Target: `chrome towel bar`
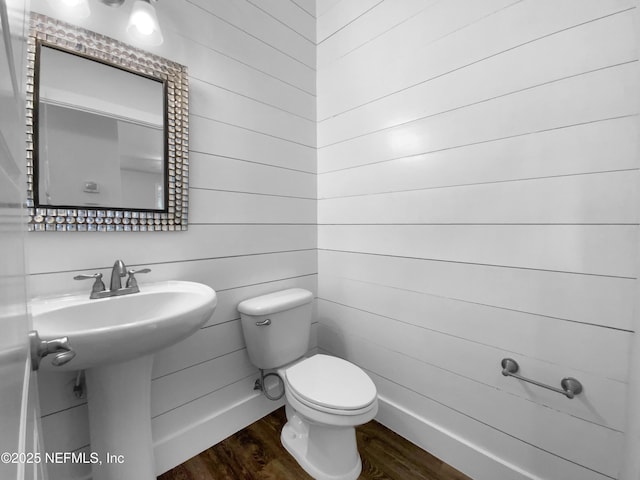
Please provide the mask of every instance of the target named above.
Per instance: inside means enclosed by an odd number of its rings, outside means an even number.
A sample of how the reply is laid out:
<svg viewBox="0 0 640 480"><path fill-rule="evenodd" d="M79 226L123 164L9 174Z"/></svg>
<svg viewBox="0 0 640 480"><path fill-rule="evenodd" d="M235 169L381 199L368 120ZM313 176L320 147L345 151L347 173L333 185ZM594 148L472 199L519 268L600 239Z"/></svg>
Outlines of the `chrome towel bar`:
<svg viewBox="0 0 640 480"><path fill-rule="evenodd" d="M523 381L536 385L543 388L548 389L566 396L567 398L572 399L583 391L582 384L577 379L570 377L563 378L561 381L561 389L524 377L518 374L519 366L517 362L510 358L505 358L501 360L502 371L502 375L507 376L511 376Z"/></svg>

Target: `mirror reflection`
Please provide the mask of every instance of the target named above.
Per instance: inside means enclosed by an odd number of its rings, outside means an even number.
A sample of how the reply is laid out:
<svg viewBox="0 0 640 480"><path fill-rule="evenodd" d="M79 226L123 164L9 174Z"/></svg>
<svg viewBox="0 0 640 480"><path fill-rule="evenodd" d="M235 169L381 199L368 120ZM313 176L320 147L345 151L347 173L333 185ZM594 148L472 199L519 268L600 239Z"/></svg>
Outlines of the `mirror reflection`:
<svg viewBox="0 0 640 480"><path fill-rule="evenodd" d="M38 80L38 101L37 158L38 178L36 204L43 206L62 206L160 210L165 208L165 188L166 184L164 114L164 85L160 80L128 71L46 45L40 45Z"/></svg>

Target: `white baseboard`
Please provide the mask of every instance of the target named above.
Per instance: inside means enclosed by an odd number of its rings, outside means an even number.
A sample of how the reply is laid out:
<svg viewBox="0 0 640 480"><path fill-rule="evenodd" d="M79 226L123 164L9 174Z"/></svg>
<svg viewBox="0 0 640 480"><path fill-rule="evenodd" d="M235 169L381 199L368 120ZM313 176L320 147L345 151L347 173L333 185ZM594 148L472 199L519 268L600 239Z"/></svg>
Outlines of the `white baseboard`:
<svg viewBox="0 0 640 480"><path fill-rule="evenodd" d="M379 410L375 420L447 463L453 466L475 480L544 480L515 466L448 430L402 407L383 396L379 396Z"/></svg>
<svg viewBox="0 0 640 480"><path fill-rule="evenodd" d="M492 454L420 416L401 407L383 396L379 396L379 410L376 420L442 460L451 464L476 480L494 480L499 479L520 480L541 480L540 478L523 472ZM274 402L267 400L262 394L256 393L243 398L226 409L215 412L184 429L157 441L154 445L157 476L165 472L212 446L283 405L283 401Z"/></svg>
<svg viewBox="0 0 640 480"><path fill-rule="evenodd" d="M497 456L478 445L427 419L395 403L383 395L379 395L379 409L376 420L400 435L476 480L543 480L541 477L526 471ZM180 464L275 410L284 404L283 399L273 403L258 392L250 394L225 408L214 411L181 429L175 429L156 439L154 446L157 476Z"/></svg>
<svg viewBox="0 0 640 480"><path fill-rule="evenodd" d="M156 474L159 475L171 469L221 441L280 407L284 404L284 400L272 401L267 399L260 393L252 393L226 408L218 411L213 411L210 416L205 416L187 427L158 439L154 443L154 450L156 465Z"/></svg>

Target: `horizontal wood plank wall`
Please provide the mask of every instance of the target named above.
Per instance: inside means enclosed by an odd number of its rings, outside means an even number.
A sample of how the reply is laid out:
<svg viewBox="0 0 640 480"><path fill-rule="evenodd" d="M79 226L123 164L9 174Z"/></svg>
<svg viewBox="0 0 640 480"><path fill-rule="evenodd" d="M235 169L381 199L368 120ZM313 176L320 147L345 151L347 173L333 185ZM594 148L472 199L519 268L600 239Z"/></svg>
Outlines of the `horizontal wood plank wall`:
<svg viewBox="0 0 640 480"><path fill-rule="evenodd" d="M267 400L252 390L257 370L249 363L235 306L243 299L285 288L302 287L317 292L315 25L313 2L303 0L255 1L172 0L156 5L166 42L154 52L188 66L190 77L190 185L191 203L189 231L180 233L102 234L33 234L28 237L31 296L41 296L88 289L71 278L78 273L100 271L108 278L113 261L119 257L129 266L149 266L153 271L140 282L173 279L198 281L213 287L219 295L216 313L197 334L159 353L154 364L152 387L153 432L158 473L162 473L212 445L281 405ZM74 374L39 375L45 446L52 451L90 451L86 400L73 397ZM118 38L118 25L126 23L126 13L91 0L92 15L82 26ZM91 474L85 465L57 465L50 470L51 480L78 480ZM33 0L32 9L55 16L48 2ZM317 344L314 323L311 349Z"/></svg>
<svg viewBox="0 0 640 480"><path fill-rule="evenodd" d="M369 372L380 390L380 421L478 480L573 479L601 480L618 477L623 443L630 340L634 330L638 184L636 2L631 0L454 0L443 2L424 0L371 1L323 0L318 1L318 337L319 349L351 359ZM585 391L574 400L501 375L500 360L506 356L518 360L522 374L557 387L564 376L578 377Z"/></svg>

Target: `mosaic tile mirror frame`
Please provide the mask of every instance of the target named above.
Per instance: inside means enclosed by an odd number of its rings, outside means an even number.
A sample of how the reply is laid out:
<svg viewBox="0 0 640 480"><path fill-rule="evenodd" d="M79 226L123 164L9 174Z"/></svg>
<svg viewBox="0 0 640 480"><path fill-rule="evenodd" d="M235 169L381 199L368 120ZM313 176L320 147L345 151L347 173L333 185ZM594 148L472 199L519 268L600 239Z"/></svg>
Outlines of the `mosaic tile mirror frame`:
<svg viewBox="0 0 640 480"><path fill-rule="evenodd" d="M189 204L188 195L189 161L188 143L189 139L188 118L189 87L186 67L119 41L37 13L32 13L27 52L26 117L27 139L26 153L27 165L27 202L29 230L39 232L47 231L64 232L74 231L103 232L179 231L187 229ZM44 170L45 162L48 169L50 150L58 151L48 144L41 149L42 137L52 136L42 117L51 118L54 111L69 112L68 101L58 101L56 106L45 105L40 99L41 59L42 50L62 52L62 57L72 55L76 63L78 58L93 64L98 63L97 68L117 69L117 75L133 75L138 82L142 77L159 83L158 105L160 122L156 127L158 138L157 154L155 158L157 173L162 180L156 183L154 204L148 205L146 200L134 201L117 200L110 203L75 201L65 197L64 192L70 189L65 185L57 188L62 192L57 199L43 193L47 189L43 185L47 182L54 187L50 177L60 178L60 170L54 175ZM56 149L61 144L73 144L70 151L61 153L58 157L82 157L76 161L85 162L103 152L98 148L82 148L72 142L57 140ZM86 198L103 190L116 189L105 182L85 179L81 187L74 178L73 189L79 189ZM120 119L113 136L120 139L137 137L135 126L133 133L118 133L125 125L145 123L126 119ZM76 170L67 166L63 176L61 183ZM114 161L123 170L123 154ZM84 110L83 116L93 108L71 106L77 110ZM100 112L96 124L110 116ZM64 121L49 122L57 128ZM114 129L109 127L101 130L98 136L104 136L104 131ZM67 132L68 137L79 132ZM66 92L70 96L78 92ZM126 147L116 146L121 151Z"/></svg>

